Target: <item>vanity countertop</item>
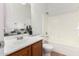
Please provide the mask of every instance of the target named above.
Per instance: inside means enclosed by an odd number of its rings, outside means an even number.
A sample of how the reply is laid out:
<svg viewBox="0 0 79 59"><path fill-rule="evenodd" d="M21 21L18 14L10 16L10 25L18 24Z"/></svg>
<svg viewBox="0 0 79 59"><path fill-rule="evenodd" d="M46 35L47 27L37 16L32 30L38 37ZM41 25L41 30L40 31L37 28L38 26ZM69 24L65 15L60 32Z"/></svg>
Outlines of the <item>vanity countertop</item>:
<svg viewBox="0 0 79 59"><path fill-rule="evenodd" d="M32 44L43 39L44 38L39 35L35 36L28 36L24 35L23 37L24 38L20 40L14 39L14 37L9 37L9 40L8 37L5 37L4 39L5 41L4 54L7 55L18 50L19 50ZM17 36L16 37L20 37L18 36ZM22 36L21 34L20 36Z"/></svg>

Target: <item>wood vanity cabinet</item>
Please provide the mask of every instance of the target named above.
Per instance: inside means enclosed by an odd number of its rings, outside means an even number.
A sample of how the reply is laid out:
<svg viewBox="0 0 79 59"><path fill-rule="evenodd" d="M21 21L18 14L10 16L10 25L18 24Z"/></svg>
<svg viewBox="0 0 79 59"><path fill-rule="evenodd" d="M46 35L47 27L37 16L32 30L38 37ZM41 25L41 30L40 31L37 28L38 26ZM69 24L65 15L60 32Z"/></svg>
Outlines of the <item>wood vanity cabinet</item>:
<svg viewBox="0 0 79 59"><path fill-rule="evenodd" d="M42 56L42 41L40 41L35 43L31 46L32 48L31 47L32 50L32 56Z"/></svg>
<svg viewBox="0 0 79 59"><path fill-rule="evenodd" d="M31 54L31 46L27 46L29 47L26 47L22 49L12 53L7 56L30 56Z"/></svg>
<svg viewBox="0 0 79 59"><path fill-rule="evenodd" d="M8 55L9 56L42 56L42 41L43 40L39 41L27 47L21 49Z"/></svg>

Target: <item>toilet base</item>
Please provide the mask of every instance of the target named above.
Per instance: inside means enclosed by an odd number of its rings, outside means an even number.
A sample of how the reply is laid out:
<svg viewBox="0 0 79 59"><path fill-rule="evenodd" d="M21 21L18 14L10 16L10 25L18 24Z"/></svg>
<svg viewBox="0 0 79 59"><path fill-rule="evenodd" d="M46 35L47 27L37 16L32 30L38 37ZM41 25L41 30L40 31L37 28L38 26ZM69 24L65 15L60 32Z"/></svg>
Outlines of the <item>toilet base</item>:
<svg viewBox="0 0 79 59"><path fill-rule="evenodd" d="M52 52L46 52L42 55L45 56L52 56Z"/></svg>

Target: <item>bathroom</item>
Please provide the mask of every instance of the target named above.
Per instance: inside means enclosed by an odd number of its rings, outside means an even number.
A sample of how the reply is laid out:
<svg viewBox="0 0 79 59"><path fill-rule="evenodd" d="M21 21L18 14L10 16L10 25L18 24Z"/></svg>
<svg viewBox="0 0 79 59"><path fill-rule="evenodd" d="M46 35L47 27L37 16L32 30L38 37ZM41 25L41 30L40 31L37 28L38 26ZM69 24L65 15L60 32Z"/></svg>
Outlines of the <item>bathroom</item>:
<svg viewBox="0 0 79 59"><path fill-rule="evenodd" d="M0 3L0 33L1 31L0 36L0 55L3 56L1 55L8 56L79 56L79 42L78 37L79 39L79 15L78 17L79 13L79 3Z"/></svg>

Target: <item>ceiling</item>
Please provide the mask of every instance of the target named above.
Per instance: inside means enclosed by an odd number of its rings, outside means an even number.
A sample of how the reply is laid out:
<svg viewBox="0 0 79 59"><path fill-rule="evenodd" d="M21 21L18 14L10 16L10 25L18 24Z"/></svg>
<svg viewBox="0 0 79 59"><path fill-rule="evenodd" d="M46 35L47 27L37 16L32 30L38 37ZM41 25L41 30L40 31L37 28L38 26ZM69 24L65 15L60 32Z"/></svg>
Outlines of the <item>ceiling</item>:
<svg viewBox="0 0 79 59"><path fill-rule="evenodd" d="M46 7L46 11L48 11L49 15L49 16L53 16L58 15L65 13L76 11L79 9L79 3L47 3L45 7Z"/></svg>

